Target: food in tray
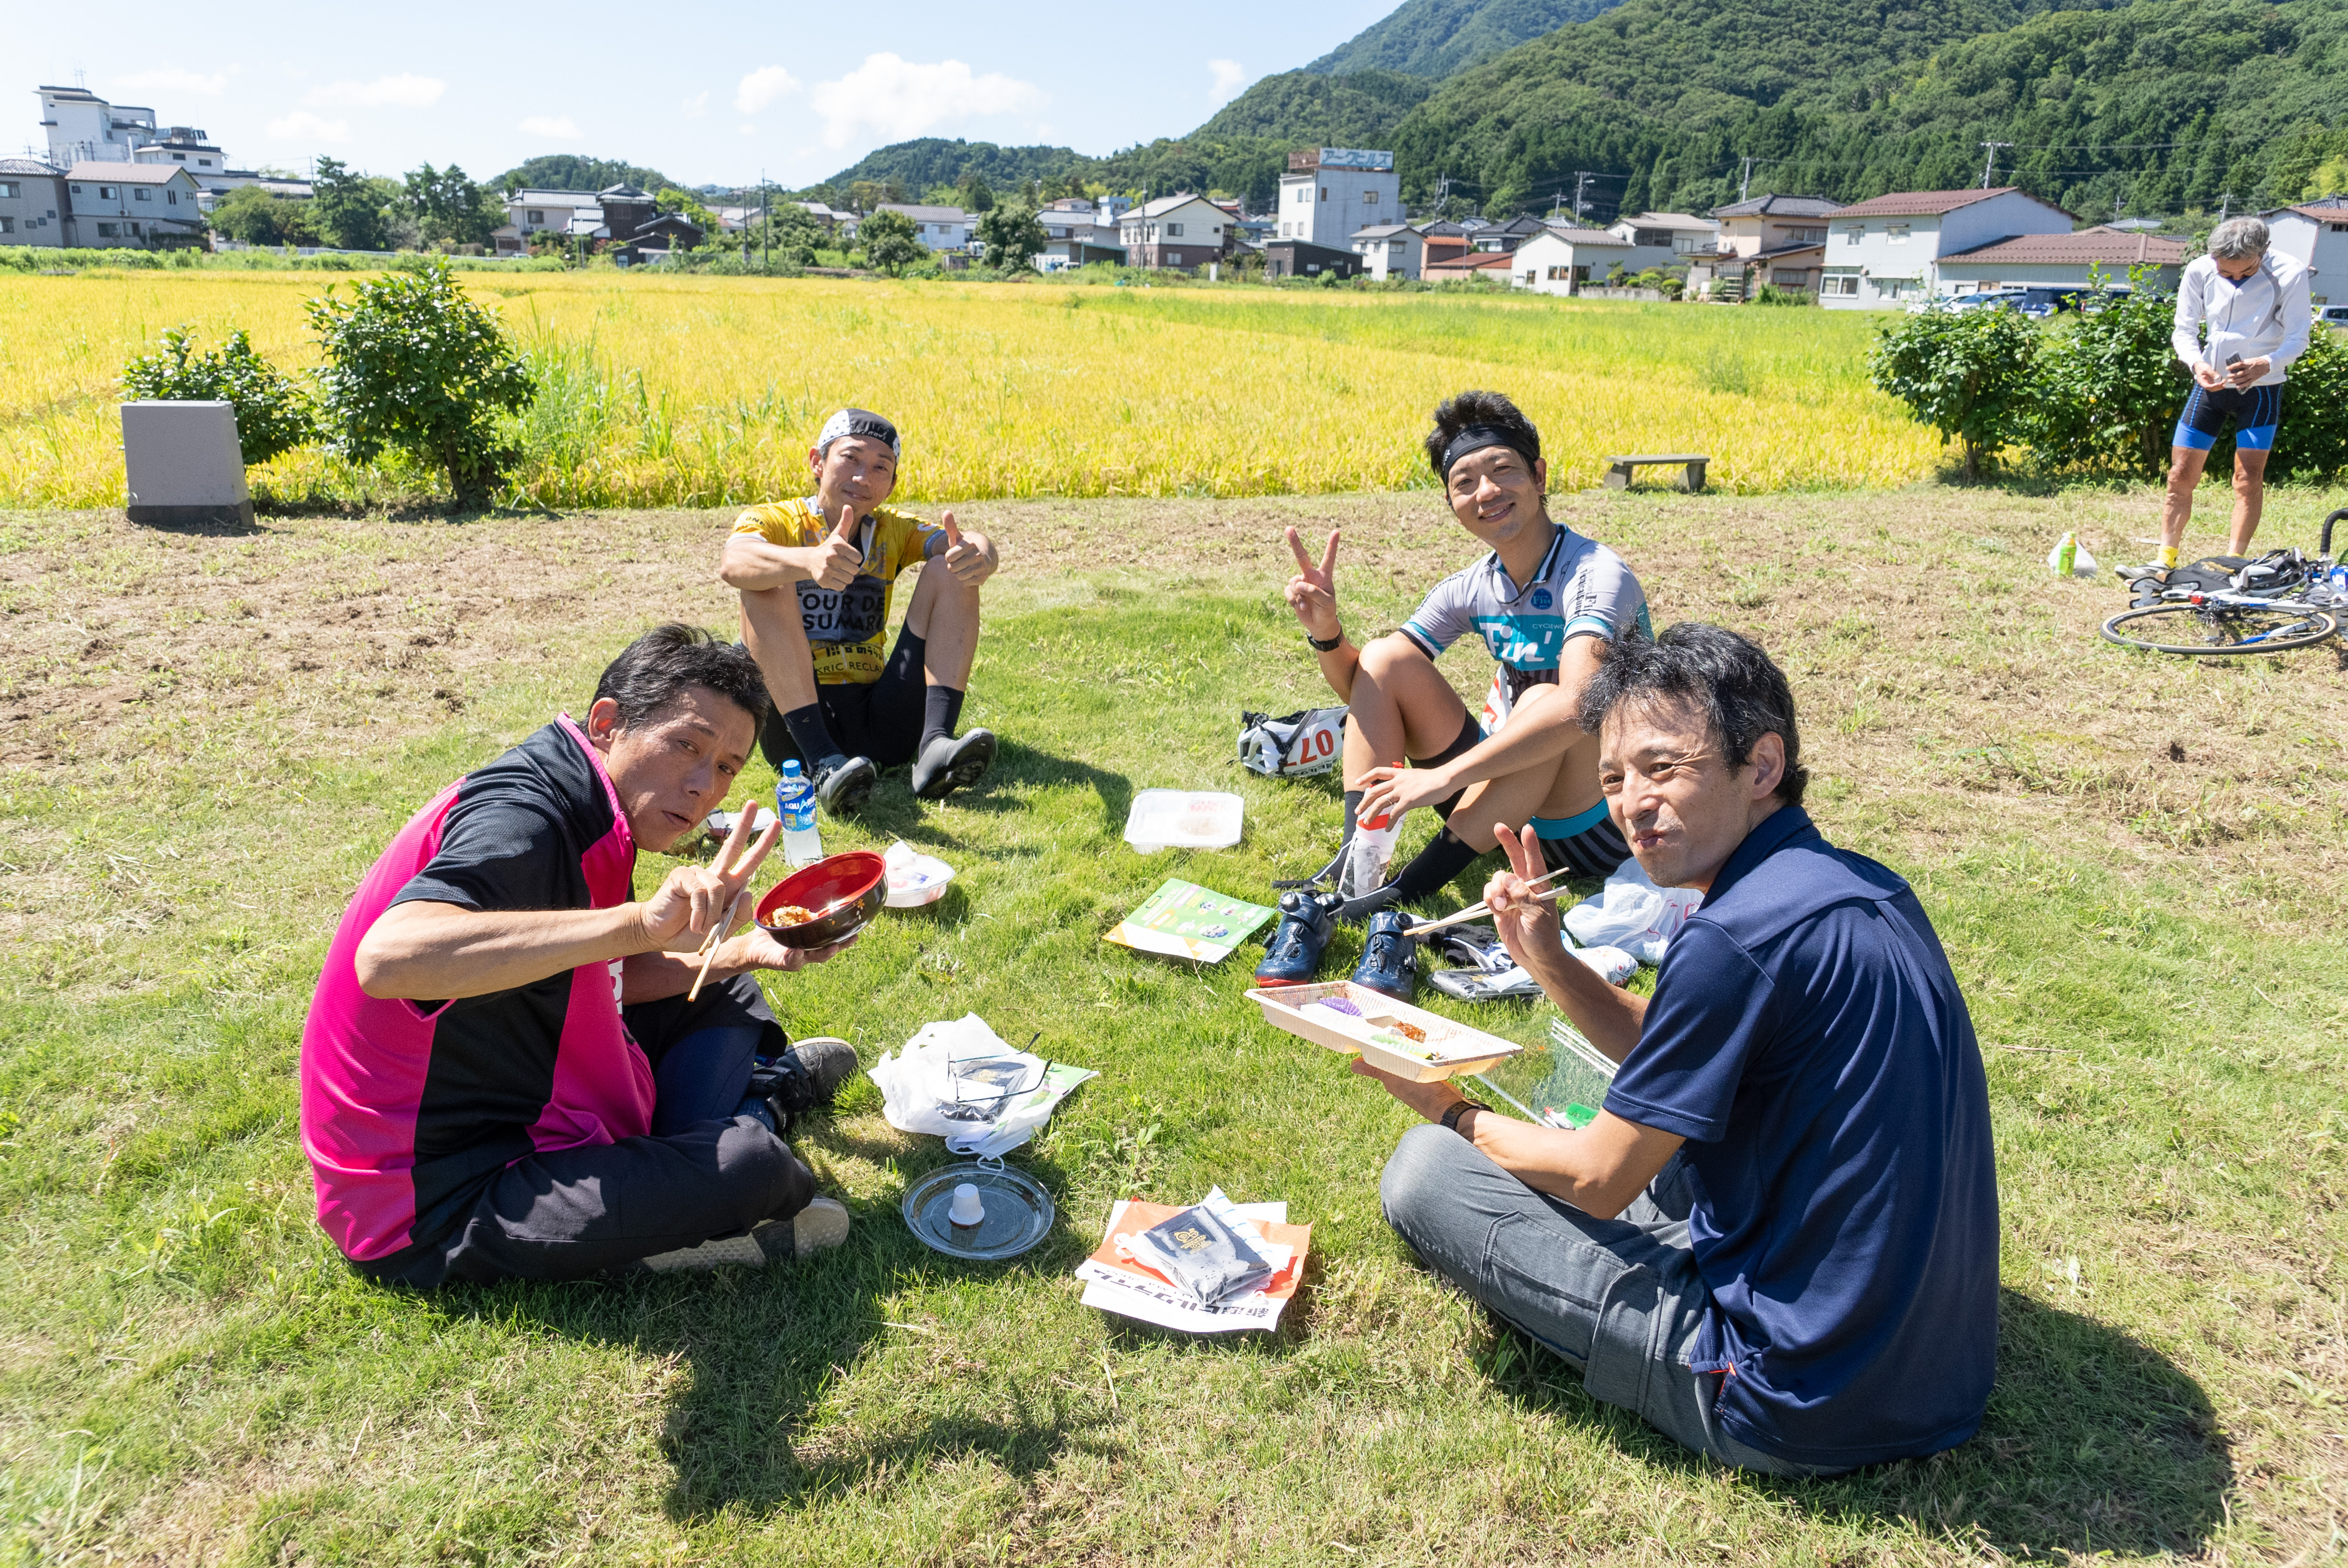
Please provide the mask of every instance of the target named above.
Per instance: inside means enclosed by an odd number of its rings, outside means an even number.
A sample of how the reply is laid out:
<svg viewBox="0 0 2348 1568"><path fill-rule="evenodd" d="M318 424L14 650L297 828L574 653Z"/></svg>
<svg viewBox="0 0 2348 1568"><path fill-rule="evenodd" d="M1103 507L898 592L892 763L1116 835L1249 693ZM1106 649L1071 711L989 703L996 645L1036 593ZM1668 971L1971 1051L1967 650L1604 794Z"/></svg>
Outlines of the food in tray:
<svg viewBox="0 0 2348 1568"><path fill-rule="evenodd" d="M793 905L780 905L772 911L768 923L773 927L787 927L807 923L816 917L815 912L803 907Z"/></svg>

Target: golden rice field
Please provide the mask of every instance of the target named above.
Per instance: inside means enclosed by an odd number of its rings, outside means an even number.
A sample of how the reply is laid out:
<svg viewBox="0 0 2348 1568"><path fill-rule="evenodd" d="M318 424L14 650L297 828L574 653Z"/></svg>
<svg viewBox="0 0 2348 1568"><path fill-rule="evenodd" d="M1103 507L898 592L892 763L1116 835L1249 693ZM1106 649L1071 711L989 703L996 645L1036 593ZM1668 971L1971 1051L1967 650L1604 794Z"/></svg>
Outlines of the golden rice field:
<svg viewBox="0 0 2348 1568"><path fill-rule="evenodd" d="M719 506L794 490L805 477L805 447L825 412L850 401L890 413L908 436L901 495L921 500L1044 496L1238 496L1395 489L1429 483L1416 444L1433 404L1464 386L1509 391L1542 427L1555 486L1597 484L1604 453L1695 450L1712 454L1711 484L1737 491L1899 486L1931 475L1943 459L1939 439L1865 384L1864 357L1877 321L1858 313L1490 297L1185 288L660 277L578 273L463 278L474 296L495 307L541 372L541 395L517 431L527 456L513 496L551 506ZM242 326L263 354L292 368L314 361L301 304L330 282L314 274L187 272L13 277L0 292L0 505L102 507L124 498L114 384L123 362L170 325L192 323L207 344ZM302 451L254 473L256 489L295 503L413 497L431 482L412 471L356 472L320 451Z"/></svg>

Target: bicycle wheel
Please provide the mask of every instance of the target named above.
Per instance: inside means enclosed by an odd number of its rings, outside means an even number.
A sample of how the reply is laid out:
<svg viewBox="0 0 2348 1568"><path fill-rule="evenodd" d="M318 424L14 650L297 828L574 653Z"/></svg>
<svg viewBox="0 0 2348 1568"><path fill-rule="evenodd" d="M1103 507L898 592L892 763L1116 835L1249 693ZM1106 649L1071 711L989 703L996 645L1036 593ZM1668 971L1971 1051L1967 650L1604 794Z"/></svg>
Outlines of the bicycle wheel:
<svg viewBox="0 0 2348 1568"><path fill-rule="evenodd" d="M2165 604L2127 611L2105 621L2101 635L2114 643L2149 651L2196 656L2274 653L2311 646L2333 636L2339 626L2333 614L2298 604L2202 606Z"/></svg>

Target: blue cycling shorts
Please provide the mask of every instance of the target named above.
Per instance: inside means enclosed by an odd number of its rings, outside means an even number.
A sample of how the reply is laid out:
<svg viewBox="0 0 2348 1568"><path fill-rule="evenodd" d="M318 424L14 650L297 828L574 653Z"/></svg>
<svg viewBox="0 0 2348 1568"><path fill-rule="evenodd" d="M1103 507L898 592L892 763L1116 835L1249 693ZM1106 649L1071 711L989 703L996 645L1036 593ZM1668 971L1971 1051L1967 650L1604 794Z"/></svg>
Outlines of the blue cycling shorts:
<svg viewBox="0 0 2348 1568"><path fill-rule="evenodd" d="M2234 424L2234 439L2238 449L2268 450L2272 447L2279 426L2282 384L2209 391L2197 383L2179 417L2172 437L2172 446L2208 451L2213 447L2230 416Z"/></svg>

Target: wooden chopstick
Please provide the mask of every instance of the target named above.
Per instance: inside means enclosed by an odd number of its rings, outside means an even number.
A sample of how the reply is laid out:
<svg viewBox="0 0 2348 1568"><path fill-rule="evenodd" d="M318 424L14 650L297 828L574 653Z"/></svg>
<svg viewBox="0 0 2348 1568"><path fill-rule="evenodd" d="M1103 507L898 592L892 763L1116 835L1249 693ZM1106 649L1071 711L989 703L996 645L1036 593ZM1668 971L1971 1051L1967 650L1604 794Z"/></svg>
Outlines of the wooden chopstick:
<svg viewBox="0 0 2348 1568"><path fill-rule="evenodd" d="M1422 924L1406 929L1404 935L1414 938L1453 926L1467 923L1489 914L1488 906L1479 903L1437 920ZM1526 884L1528 889L1540 886L1568 874L1570 867L1552 871ZM1555 886L1540 894L1537 901L1550 901L1567 890L1562 886Z"/></svg>
<svg viewBox="0 0 2348 1568"><path fill-rule="evenodd" d="M714 962L715 956L733 921L742 897L748 892L746 888L739 892L712 929L699 952L703 959L700 969L687 995L688 1003L695 1000ZM743 808L746 813L754 813L760 808L755 799ZM721 863L724 857L725 844L721 842L719 855ZM725 875L730 869L720 864L720 874Z"/></svg>

